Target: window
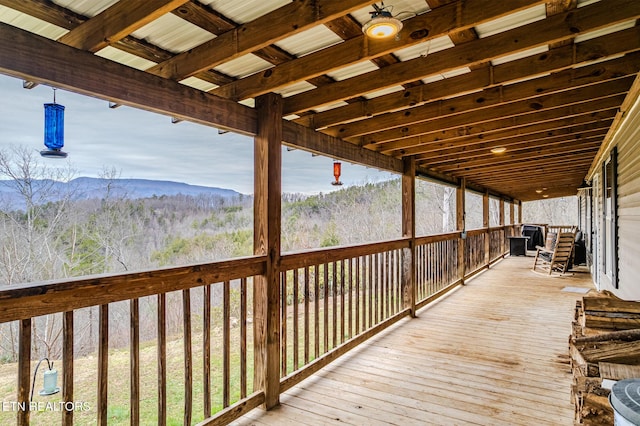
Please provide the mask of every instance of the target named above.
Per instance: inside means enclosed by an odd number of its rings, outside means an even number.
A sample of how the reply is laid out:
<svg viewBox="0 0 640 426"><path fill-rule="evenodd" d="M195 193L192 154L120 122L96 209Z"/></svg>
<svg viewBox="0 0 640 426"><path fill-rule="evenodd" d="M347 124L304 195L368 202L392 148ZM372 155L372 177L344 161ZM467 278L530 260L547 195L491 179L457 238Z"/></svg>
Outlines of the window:
<svg viewBox="0 0 640 426"><path fill-rule="evenodd" d="M618 273L617 244L617 150L615 147L603 165L603 189L602 193L603 211L603 257L603 271L610 280L614 288L618 288Z"/></svg>

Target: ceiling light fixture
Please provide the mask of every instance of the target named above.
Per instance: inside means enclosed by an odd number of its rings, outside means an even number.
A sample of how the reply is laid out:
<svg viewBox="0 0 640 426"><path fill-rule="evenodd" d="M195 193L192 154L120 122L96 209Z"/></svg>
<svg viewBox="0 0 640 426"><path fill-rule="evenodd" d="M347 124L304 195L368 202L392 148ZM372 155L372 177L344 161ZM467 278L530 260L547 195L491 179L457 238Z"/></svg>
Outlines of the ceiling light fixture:
<svg viewBox="0 0 640 426"><path fill-rule="evenodd" d="M371 12L371 19L363 25L362 30L365 35L371 38L378 39L384 39L392 37L399 33L403 26L402 22L398 19L392 16L390 8L385 6L383 1L380 6L373 4L375 11Z"/></svg>
<svg viewBox="0 0 640 426"><path fill-rule="evenodd" d="M506 152L507 148L503 147L496 147L491 149L491 152L495 154L501 154L505 152Z"/></svg>
<svg viewBox="0 0 640 426"><path fill-rule="evenodd" d="M542 189L538 189L534 191L539 194L543 192L543 190Z"/></svg>

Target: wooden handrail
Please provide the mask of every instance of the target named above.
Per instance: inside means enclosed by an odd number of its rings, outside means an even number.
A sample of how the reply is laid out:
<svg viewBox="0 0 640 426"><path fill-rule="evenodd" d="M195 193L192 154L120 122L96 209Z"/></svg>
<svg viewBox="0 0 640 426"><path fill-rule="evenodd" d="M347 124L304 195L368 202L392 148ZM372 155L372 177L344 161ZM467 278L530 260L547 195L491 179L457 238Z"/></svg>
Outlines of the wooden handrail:
<svg viewBox="0 0 640 426"><path fill-rule="evenodd" d="M12 285L0 290L0 323L15 320L25 319L48 314L68 311L85 307L95 306L196 287L211 283L224 281L263 274L266 266L266 256L253 256L218 262L116 275L102 275L47 282Z"/></svg>
<svg viewBox="0 0 640 426"><path fill-rule="evenodd" d="M364 244L317 249L295 252L286 253L281 256L281 269L287 269L299 268L321 264L330 263L344 259L398 249L409 247L409 237L395 240Z"/></svg>

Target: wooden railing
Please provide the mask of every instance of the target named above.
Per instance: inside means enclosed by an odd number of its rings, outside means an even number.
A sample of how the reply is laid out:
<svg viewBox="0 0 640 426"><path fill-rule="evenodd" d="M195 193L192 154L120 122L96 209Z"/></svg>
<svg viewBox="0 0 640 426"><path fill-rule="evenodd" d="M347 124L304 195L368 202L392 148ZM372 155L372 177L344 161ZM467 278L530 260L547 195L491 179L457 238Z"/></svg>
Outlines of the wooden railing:
<svg viewBox="0 0 640 426"><path fill-rule="evenodd" d="M573 232L578 228L574 225L549 225L547 226L546 227L546 231L549 232L559 233L564 232Z"/></svg>
<svg viewBox="0 0 640 426"><path fill-rule="evenodd" d="M443 293L452 286L459 284L462 280L458 263L458 241L461 233L457 232L442 235L418 238L416 240L416 267L415 280L416 302L419 308Z"/></svg>
<svg viewBox="0 0 640 426"><path fill-rule="evenodd" d="M172 422L190 423L204 419L203 424L224 424L265 402L263 389L254 389L253 277L265 274L268 261L263 255L220 262L121 275L91 277L57 282L12 286L0 291L0 323L18 321L20 332L16 400L27 404L30 400L32 331L42 316L57 315L64 319L61 367L63 378L61 401L76 401L79 395L74 388L74 340L83 324L73 323L87 309L97 310L98 351L95 363L97 390L91 403L92 415L88 421L106 425L110 402L124 398L131 424L139 424L143 412L145 421L161 424ZM407 238L377 243L285 254L280 259L279 363L281 393L288 389L347 351L460 284L506 253L505 235L513 232L513 226L467 231L463 245L461 232L412 239ZM128 367L112 366L109 353L109 333L117 324L110 312L124 303L129 320ZM154 315L151 327L156 332L150 340L155 346L155 381L141 371L142 348L141 329L148 328L139 312L142 301ZM18 424L29 424L31 420L49 418L48 423L60 421L53 414L18 410ZM109 388L109 379L115 375L128 376L129 390ZM70 424L82 418L83 412L62 410L62 424ZM464 265L458 264L461 247L464 254ZM168 398L168 390L182 396Z"/></svg>

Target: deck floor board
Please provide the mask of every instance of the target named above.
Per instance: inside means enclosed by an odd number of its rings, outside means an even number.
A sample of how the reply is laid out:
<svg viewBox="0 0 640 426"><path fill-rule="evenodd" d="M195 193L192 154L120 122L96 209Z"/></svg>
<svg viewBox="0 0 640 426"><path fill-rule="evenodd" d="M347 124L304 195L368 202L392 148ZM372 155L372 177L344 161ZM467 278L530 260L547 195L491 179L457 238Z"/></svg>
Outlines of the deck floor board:
<svg viewBox="0 0 640 426"><path fill-rule="evenodd" d="M587 272L561 277L548 277L530 271L533 260L530 256L506 259L445 297L420 310L417 318L403 320L281 395L281 405L270 412L255 410L234 423L238 425L327 424L379 425L384 424L413 425L573 425L573 407L570 401L571 376L568 361L567 346L575 303L583 294L562 291L565 287L594 288Z"/></svg>

